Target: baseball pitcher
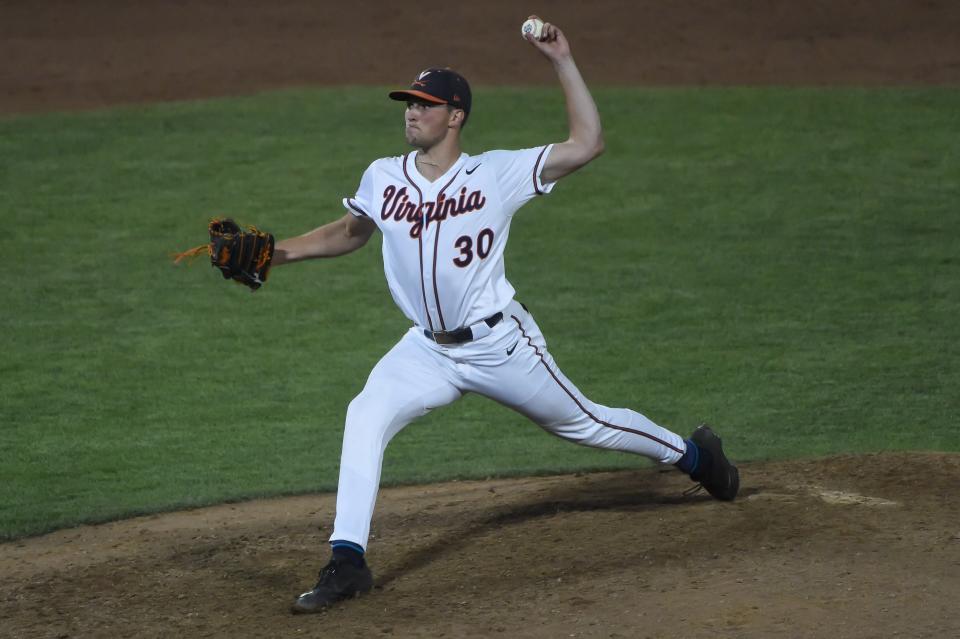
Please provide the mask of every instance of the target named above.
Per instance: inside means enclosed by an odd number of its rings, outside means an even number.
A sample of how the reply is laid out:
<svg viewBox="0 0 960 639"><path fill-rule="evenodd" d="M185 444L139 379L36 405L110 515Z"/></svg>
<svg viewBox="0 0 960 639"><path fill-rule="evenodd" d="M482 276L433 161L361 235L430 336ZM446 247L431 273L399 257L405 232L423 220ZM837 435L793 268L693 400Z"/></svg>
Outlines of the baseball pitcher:
<svg viewBox="0 0 960 639"><path fill-rule="evenodd" d="M361 249L375 232L381 232L384 270L394 301L413 325L373 369L362 392L348 405L344 432L331 557L314 588L298 596L292 611L307 614L372 589L373 576L364 559L386 445L409 422L472 391L516 410L547 431L577 444L635 453L664 464L675 464L719 500L734 500L739 488L738 470L725 456L719 439L709 427L699 426L687 440L631 409L602 406L585 397L558 367L531 312L515 299L515 291L505 275L504 253L514 215L530 199L550 193L558 181L601 155L604 145L598 110L578 70L563 32L550 22L524 31L524 38L553 65L565 97L570 136L565 141L521 150L493 150L472 157L461 150L461 134L471 115L471 90L465 78L448 68L431 68L418 72L409 88L388 93L390 98L404 103L405 138L412 150L405 155L375 160L363 173L356 193L343 199L346 215L299 237L276 242L270 255L250 259L251 287L261 285L270 266L343 255ZM237 276L220 265L225 277Z"/></svg>

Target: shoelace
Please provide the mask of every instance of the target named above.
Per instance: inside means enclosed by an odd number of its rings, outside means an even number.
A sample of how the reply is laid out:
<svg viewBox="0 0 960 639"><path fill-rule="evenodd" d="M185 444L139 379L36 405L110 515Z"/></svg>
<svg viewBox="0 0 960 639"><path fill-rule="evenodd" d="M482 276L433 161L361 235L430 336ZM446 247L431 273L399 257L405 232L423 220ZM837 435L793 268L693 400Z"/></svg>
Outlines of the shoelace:
<svg viewBox="0 0 960 639"><path fill-rule="evenodd" d="M699 483L686 490L681 494L685 497L688 497L698 493L705 489L703 483Z"/></svg>
<svg viewBox="0 0 960 639"><path fill-rule="evenodd" d="M336 575L338 566L335 563L331 562L320 571L318 575L318 581L316 585L318 587L325 584Z"/></svg>

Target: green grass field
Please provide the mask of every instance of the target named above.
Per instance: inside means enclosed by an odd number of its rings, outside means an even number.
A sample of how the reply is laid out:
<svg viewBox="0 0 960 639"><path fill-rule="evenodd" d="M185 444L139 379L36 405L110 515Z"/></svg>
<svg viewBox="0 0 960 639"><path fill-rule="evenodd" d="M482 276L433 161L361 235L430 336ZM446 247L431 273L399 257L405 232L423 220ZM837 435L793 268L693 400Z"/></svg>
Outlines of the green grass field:
<svg viewBox="0 0 960 639"><path fill-rule="evenodd" d="M203 242L209 216L226 213L286 237L342 216L339 198L353 193L367 162L404 152L400 108L375 88L279 92L249 98L0 120L0 208L5 230L0 246L8 267L0 314L0 539L133 514L266 495L333 489L344 413L374 363L401 335L408 323L393 306L382 275L379 242L343 259L280 268L256 295L222 280L209 266L173 267L167 254ZM596 402L633 407L683 434L705 419L716 424L735 460L759 460L846 452L925 449L960 451L960 145L960 90L604 89L596 92L609 146L605 156L518 213L507 253L508 274L546 334L563 370ZM567 445L486 399L470 397L407 428L387 450L385 483L638 466L642 459ZM559 90L479 89L466 138L467 152L522 147L563 139L566 125Z"/></svg>

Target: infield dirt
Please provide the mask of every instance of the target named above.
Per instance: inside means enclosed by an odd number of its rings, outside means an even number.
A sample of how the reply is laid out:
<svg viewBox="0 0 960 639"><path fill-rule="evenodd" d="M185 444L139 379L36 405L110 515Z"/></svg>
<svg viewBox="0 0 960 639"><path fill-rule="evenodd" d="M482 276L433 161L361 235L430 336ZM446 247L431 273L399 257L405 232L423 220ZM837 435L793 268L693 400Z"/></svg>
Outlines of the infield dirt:
<svg viewBox="0 0 960 639"><path fill-rule="evenodd" d="M255 501L84 527L0 545L0 636L21 637L488 637L943 637L960 635L955 603L960 599L960 455L922 453L851 456L792 462L743 464L743 495L731 505L682 494L690 482L676 472L638 471L395 488L381 492L369 556L378 581L374 593L316 616L294 617L287 608L326 558L324 543L333 514L333 495ZM439 63L454 65L478 85L552 83L550 68L518 40L524 14L506 0L436 6L356 2L333 6L302 0L273 5L249 0L176 3L103 1L92 3L9 1L0 6L0 113L98 108L118 104L241 94L282 87L339 84L403 84L420 68ZM873 85L958 84L960 74L960 4L934 1L603 2L592 5L568 0L551 4L548 17L567 29L583 73L591 84L842 84Z"/></svg>
<svg viewBox="0 0 960 639"><path fill-rule="evenodd" d="M70 0L8 0L0 4L0 113L101 107L119 104L242 94L290 86L357 84L406 85L421 68L446 64L462 72L475 85L555 84L551 67L520 40L519 31L527 11L511 0L452 3L442 9L380 1L359 2L216 0L122 2L117 0L77 3ZM709 0L603 0L596 2L553 0L543 15L567 30L579 66L589 84L639 85L760 84L795 85L851 84L860 85L960 84L960 4L946 0L743 0L722 3Z"/></svg>

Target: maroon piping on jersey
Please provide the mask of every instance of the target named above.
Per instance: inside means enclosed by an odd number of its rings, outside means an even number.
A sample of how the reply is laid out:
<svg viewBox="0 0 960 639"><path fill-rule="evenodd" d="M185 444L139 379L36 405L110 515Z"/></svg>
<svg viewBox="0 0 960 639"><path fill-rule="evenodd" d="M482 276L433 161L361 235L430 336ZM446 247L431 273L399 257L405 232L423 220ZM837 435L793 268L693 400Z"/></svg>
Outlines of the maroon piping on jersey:
<svg viewBox="0 0 960 639"><path fill-rule="evenodd" d="M350 208L354 211L365 217L369 218L369 215L356 205L355 204L353 198L347 198L347 203Z"/></svg>
<svg viewBox="0 0 960 639"><path fill-rule="evenodd" d="M422 238L423 232L418 235L419 258L420 270L421 288L425 312L427 317L430 330L434 331L432 320L427 304L425 292L425 287L423 275L423 255ZM402 167L406 180L417 190L419 197L419 201L418 210L421 216L423 215L423 195L421 190L410 177L407 168L407 159L413 152L404 156Z"/></svg>
<svg viewBox="0 0 960 639"><path fill-rule="evenodd" d="M533 171L533 184L537 195L541 195L545 192L539 188L538 183L538 177L540 164L544 154L548 147L544 146L537 158Z"/></svg>
<svg viewBox="0 0 960 639"><path fill-rule="evenodd" d="M439 296L436 276L437 270L437 260L439 239L442 216L438 214L436 218L436 230L433 260L433 284L436 302L442 330L446 331L447 329L443 318L441 304ZM462 166L456 173L440 191L437 196L437 202L439 202L441 196L448 187L452 184L462 170ZM424 225L424 232L426 232L427 225L429 224L429 219L427 218ZM435 204L434 211L437 208Z"/></svg>
<svg viewBox="0 0 960 639"><path fill-rule="evenodd" d="M582 412L588 416L591 420L600 425L614 429L648 438L682 455L686 450L677 447L650 434L645 432L609 423L600 419L591 413L563 383L551 369L537 346L533 344L532 338L528 336L520 321L514 314L510 317L517 323L522 335L533 349L548 372L565 393L575 402Z"/></svg>

